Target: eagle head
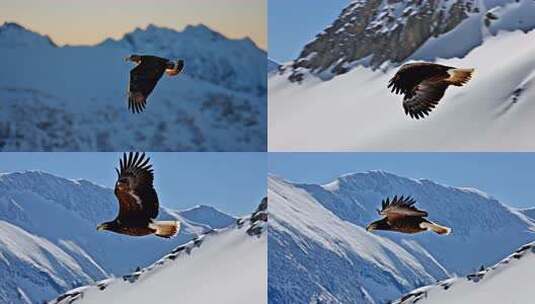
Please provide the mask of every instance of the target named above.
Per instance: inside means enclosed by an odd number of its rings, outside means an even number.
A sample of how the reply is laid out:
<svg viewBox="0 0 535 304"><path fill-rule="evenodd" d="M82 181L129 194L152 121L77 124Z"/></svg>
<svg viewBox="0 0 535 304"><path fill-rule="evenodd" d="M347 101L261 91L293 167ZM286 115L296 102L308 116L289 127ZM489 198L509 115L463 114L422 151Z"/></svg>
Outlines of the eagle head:
<svg viewBox="0 0 535 304"><path fill-rule="evenodd" d="M130 188L128 179L125 177L123 177L118 180L116 184L116 189L120 190L118 191L123 191L127 192L130 191Z"/></svg>
<svg viewBox="0 0 535 304"><path fill-rule="evenodd" d="M378 230L391 230L391 227L386 220L387 219L383 219L370 223L366 228L366 229L368 232L372 232Z"/></svg>
<svg viewBox="0 0 535 304"><path fill-rule="evenodd" d="M125 58L125 60L126 62L131 61L135 63L140 63L142 58L142 56L141 55L133 54Z"/></svg>
<svg viewBox="0 0 535 304"><path fill-rule="evenodd" d="M104 231L108 230L109 231L113 231L117 230L117 228L118 224L115 222L104 222L106 223L99 224L96 228L97 231Z"/></svg>

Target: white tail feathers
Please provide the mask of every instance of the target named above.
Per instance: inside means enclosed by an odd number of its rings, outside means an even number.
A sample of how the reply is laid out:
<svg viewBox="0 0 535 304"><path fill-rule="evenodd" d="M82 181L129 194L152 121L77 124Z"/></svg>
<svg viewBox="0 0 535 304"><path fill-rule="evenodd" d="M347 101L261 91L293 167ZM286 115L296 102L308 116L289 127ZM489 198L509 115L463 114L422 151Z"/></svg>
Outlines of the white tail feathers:
<svg viewBox="0 0 535 304"><path fill-rule="evenodd" d="M180 223L175 221L156 221L150 224L149 223L149 227L155 230L155 235L160 236L158 237L168 238L172 237L178 233L181 227Z"/></svg>
<svg viewBox="0 0 535 304"><path fill-rule="evenodd" d="M447 80L453 85L457 86L461 86L467 83L471 78L474 71L474 69L452 69L448 70L448 74L450 74L450 76Z"/></svg>
<svg viewBox="0 0 535 304"><path fill-rule="evenodd" d="M435 223L429 222L424 222L420 224L420 226L422 229L426 229L442 235L442 234L449 235L451 232L451 228L439 225Z"/></svg>

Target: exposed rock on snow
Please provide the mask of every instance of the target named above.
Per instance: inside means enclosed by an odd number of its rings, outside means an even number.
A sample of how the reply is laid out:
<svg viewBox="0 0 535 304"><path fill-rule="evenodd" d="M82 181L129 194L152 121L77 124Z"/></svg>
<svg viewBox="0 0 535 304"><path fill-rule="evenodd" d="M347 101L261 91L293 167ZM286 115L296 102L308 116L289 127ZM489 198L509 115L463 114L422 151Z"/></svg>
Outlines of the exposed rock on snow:
<svg viewBox="0 0 535 304"><path fill-rule="evenodd" d="M403 296L398 300L392 302L392 304L436 304L440 303L445 304L480 303L494 304L505 303L529 303L535 298L535 291L531 283L535 280L535 243L531 243L521 247L512 254L497 264L491 267L484 268L477 272L464 277L453 278L431 285L419 288Z"/></svg>
<svg viewBox="0 0 535 304"><path fill-rule="evenodd" d="M491 34L495 35L498 31L520 29L526 31L535 28L535 3L531 0L485 0L481 1L467 0L411 1L392 1L388 0L368 1L357 0L352 2L343 10L338 18L312 41L305 46L298 58L284 68L290 72L287 76L292 81L301 81L310 73L326 79L345 73L358 65L370 66L377 69L384 63L400 64L408 59L431 60L438 58L463 57L468 51L481 44L485 35Z"/></svg>

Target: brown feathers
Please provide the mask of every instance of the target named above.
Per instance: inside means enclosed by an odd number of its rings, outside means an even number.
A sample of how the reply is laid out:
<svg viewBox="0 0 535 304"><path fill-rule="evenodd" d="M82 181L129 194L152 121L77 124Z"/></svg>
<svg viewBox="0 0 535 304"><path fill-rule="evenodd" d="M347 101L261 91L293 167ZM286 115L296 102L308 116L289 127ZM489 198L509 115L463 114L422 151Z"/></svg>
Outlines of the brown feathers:
<svg viewBox="0 0 535 304"><path fill-rule="evenodd" d="M472 69L459 69L452 67L436 64L422 62L424 63L413 63L403 65L389 82L388 86L394 94L404 94L403 107L406 114L415 119L425 118L438 104L444 95L446 90L449 85L461 86L469 81L474 70Z"/></svg>
<svg viewBox="0 0 535 304"><path fill-rule="evenodd" d="M425 231L433 231L439 234L448 234L451 230L450 228L438 225L424 218L429 215L427 212L418 209L413 205L417 202L409 196L406 197L402 196L395 196L391 201L389 197L382 201L382 209L377 211L383 218L368 225L366 230L371 231L379 230L394 231L404 233L417 233Z"/></svg>
<svg viewBox="0 0 535 304"><path fill-rule="evenodd" d="M169 75L173 76L178 74L182 71L184 64L182 60L177 61L176 64L167 59L154 56L135 55L131 55L128 60L138 63L136 67L130 71L130 79L128 91L128 108L134 113L140 113L145 109L148 97L152 92L165 71Z"/></svg>
<svg viewBox="0 0 535 304"><path fill-rule="evenodd" d="M157 222L153 220L158 216L159 208L159 204L158 197L153 185L154 176L150 158L146 157L145 153L124 153L122 158L119 163L119 167L116 171L118 176L114 191L119 203L119 212L115 220L102 224L97 227L98 230L107 230L122 234L134 236L141 236L151 234L167 238L175 235L180 227L177 222L173 221Z"/></svg>

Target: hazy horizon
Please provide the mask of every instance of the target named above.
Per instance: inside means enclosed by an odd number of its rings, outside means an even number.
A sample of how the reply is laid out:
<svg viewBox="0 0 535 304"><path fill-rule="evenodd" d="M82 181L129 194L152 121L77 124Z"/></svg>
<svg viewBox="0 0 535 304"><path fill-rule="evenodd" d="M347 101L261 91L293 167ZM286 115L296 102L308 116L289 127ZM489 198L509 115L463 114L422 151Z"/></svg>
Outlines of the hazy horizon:
<svg viewBox="0 0 535 304"><path fill-rule="evenodd" d="M266 13L266 5L264 0L224 0L216 2L205 0L162 0L158 4L150 3L140 0L132 0L128 4L116 2L110 5L109 1L97 0L90 2L73 2L65 0L51 0L46 3L36 0L5 0L0 15L0 24L7 22L14 22L28 29L49 36L58 46L73 45L95 45L108 38L119 39L127 33L139 28L145 29L149 24L181 31L187 26L203 24L212 29L231 39L237 39L250 38L260 48L267 50Z"/></svg>

